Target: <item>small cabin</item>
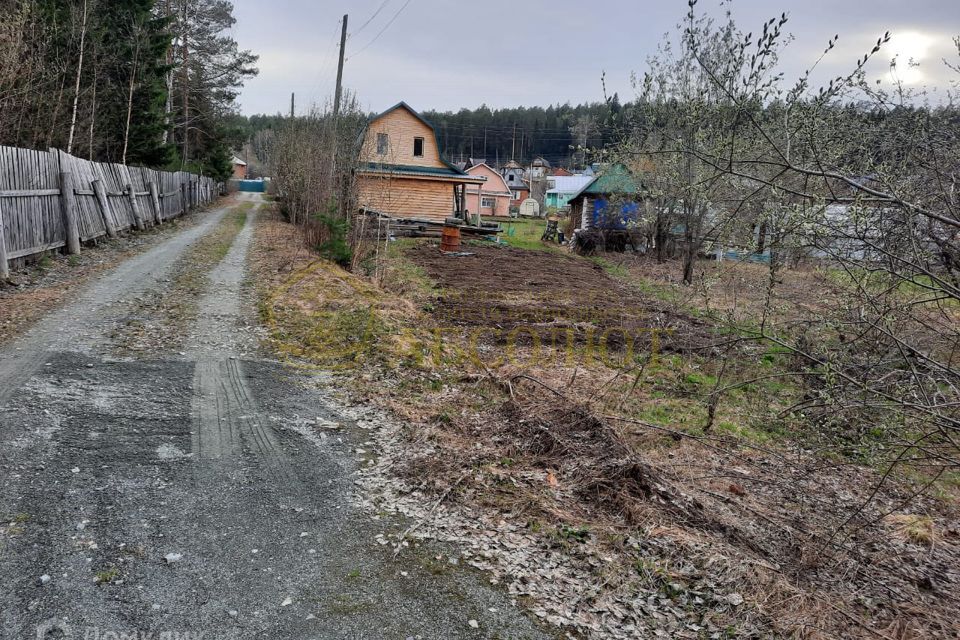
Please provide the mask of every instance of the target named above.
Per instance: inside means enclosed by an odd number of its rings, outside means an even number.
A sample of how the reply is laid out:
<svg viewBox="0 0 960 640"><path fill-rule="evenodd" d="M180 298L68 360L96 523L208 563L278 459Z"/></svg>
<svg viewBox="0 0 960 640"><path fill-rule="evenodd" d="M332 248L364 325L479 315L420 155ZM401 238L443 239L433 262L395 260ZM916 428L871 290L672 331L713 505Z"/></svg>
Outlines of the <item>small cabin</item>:
<svg viewBox="0 0 960 640"><path fill-rule="evenodd" d="M422 219L441 222L448 217L465 218L468 185L475 188L486 183L486 177L470 175L443 158L440 152L434 127L406 103L401 102L369 120L362 135L359 162L356 177L359 207L363 210L398 218Z"/></svg>
<svg viewBox="0 0 960 640"><path fill-rule="evenodd" d="M238 180L244 180L247 176L248 163L236 156L232 156L232 178Z"/></svg>
<svg viewBox="0 0 960 640"><path fill-rule="evenodd" d="M613 164L591 180L572 197L568 201L571 208L571 213L579 228L584 230L591 229L624 230L634 226L638 220L644 190L640 182L633 175L627 167L621 164Z"/></svg>

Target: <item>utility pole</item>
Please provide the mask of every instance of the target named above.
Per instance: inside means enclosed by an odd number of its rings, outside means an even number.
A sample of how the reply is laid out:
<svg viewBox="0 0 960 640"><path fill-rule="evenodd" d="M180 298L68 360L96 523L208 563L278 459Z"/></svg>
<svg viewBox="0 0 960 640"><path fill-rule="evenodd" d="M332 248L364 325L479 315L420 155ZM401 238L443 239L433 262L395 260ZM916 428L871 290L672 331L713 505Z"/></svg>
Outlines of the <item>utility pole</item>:
<svg viewBox="0 0 960 640"><path fill-rule="evenodd" d="M347 35L348 15L344 14L342 22L342 31L340 44L339 59L333 112L335 118L339 115L342 90L342 81L345 51L345 46Z"/></svg>
<svg viewBox="0 0 960 640"><path fill-rule="evenodd" d="M291 120L294 119L295 115L295 93L291 92L290 112L290 116Z"/></svg>

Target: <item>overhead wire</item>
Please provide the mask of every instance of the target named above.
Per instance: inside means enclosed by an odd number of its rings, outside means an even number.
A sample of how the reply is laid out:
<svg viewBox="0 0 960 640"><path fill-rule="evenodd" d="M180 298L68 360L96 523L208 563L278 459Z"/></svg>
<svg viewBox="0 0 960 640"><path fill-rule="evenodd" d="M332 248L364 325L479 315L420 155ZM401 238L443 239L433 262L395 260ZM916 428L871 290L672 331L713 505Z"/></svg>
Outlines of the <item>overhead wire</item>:
<svg viewBox="0 0 960 640"><path fill-rule="evenodd" d="M339 45L340 33L342 22L342 18L337 22L331 46L324 50L322 61L318 67L315 75L314 80L311 84L311 96L321 94L321 84L328 80L333 82L333 71L335 67L336 51Z"/></svg>
<svg viewBox="0 0 960 640"><path fill-rule="evenodd" d="M387 30L406 8L412 0L407 0L394 15L378 33L376 36L359 50L349 56L349 59L353 59L368 48L379 39L382 34Z"/></svg>
<svg viewBox="0 0 960 640"><path fill-rule="evenodd" d="M384 0L370 18L366 21L353 33L348 36L348 39L358 34L374 20L382 11L391 0Z"/></svg>

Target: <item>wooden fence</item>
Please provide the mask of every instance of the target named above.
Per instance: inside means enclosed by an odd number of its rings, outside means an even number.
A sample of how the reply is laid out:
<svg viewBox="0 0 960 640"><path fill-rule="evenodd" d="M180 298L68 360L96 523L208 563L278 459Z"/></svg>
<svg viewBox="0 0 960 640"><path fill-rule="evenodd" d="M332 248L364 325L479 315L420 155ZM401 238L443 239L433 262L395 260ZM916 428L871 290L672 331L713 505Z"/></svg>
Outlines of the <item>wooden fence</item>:
<svg viewBox="0 0 960 640"><path fill-rule="evenodd" d="M114 237L121 231L133 228L141 230L179 216L196 206L209 202L219 195L221 186L212 179L184 172L164 172L143 168L87 161L54 149L47 152L0 146L0 279L9 278L9 261L64 247L71 254L80 253L81 243L105 236Z"/></svg>

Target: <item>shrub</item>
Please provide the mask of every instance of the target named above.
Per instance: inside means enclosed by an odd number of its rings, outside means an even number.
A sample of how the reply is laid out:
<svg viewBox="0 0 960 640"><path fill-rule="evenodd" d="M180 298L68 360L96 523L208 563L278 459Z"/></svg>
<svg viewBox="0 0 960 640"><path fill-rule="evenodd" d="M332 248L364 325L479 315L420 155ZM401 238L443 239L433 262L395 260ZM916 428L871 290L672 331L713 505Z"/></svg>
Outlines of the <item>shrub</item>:
<svg viewBox="0 0 960 640"><path fill-rule="evenodd" d="M336 204L331 204L326 213L315 214L314 218L319 228L315 236L316 240L315 248L323 257L344 267L349 267L352 261L353 253L348 241L349 225L348 220L336 216Z"/></svg>

